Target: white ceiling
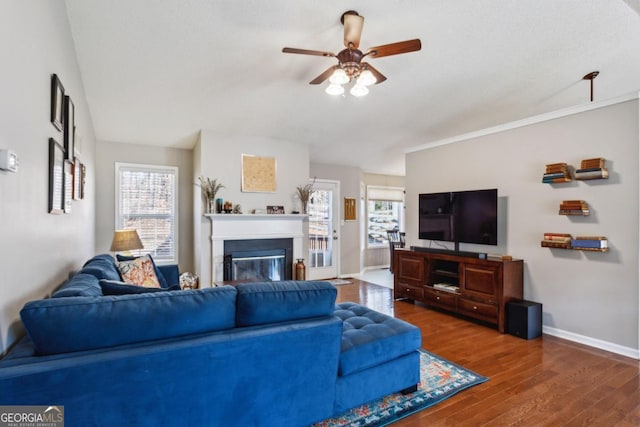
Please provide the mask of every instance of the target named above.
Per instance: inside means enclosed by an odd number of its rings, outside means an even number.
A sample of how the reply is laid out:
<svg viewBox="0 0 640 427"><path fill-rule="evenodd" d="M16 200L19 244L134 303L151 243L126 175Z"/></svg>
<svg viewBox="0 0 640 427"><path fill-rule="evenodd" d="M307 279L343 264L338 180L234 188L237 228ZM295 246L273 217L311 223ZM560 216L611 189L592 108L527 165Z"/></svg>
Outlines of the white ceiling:
<svg viewBox="0 0 640 427"><path fill-rule="evenodd" d="M256 136L309 144L312 162L357 166L368 172L404 174L404 149L552 111L589 102L589 82L581 78L591 70L601 71L595 82L595 100L605 100L640 90L640 0L355 0L351 1L255 0L65 0L94 129L98 140L191 148L201 128L219 133L223 144L225 134ZM307 83L337 61L333 58L280 53L284 46L337 52L343 49L340 15L351 8L366 17L360 49L420 37L423 48L419 52L368 60L389 80L371 88L371 94L359 99L349 95L333 97L324 93L326 85L312 86Z"/></svg>

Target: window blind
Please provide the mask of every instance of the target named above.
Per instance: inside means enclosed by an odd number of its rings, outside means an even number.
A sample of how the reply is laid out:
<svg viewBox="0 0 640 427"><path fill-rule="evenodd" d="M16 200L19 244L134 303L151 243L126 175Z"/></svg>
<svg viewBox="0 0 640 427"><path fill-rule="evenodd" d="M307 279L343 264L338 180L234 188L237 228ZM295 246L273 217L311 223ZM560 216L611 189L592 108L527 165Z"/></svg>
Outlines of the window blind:
<svg viewBox="0 0 640 427"><path fill-rule="evenodd" d="M139 252L149 254L157 261L161 263L177 263L177 175L178 171L177 167L168 167L134 164L116 163L116 229L136 229L145 248Z"/></svg>
<svg viewBox="0 0 640 427"><path fill-rule="evenodd" d="M404 189L397 187L368 186L367 187L367 199L375 201L389 201L404 202Z"/></svg>

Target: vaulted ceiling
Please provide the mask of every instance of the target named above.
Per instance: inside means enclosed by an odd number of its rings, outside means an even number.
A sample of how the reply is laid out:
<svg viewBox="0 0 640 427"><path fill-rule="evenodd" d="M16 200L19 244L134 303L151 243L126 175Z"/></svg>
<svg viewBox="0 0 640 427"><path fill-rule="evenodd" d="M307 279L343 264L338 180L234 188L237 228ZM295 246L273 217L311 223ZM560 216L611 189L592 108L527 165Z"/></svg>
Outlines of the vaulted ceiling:
<svg viewBox="0 0 640 427"><path fill-rule="evenodd" d="M405 149L529 117L589 102L589 82L581 78L590 71L601 71L594 83L595 101L613 98L640 90L640 0L405 0L329 1L265 0L65 0L92 121L98 140L190 148L203 128L224 135L258 136L310 145L311 162L356 166L375 173L403 174ZM415 38L422 39L422 51L369 60L388 80L371 88L369 95L358 99L348 94L336 97L325 94L325 85L311 86L308 82L337 61L333 58L285 54L280 51L284 46L335 52L342 50L343 28L338 18L352 8L365 17L360 49Z"/></svg>

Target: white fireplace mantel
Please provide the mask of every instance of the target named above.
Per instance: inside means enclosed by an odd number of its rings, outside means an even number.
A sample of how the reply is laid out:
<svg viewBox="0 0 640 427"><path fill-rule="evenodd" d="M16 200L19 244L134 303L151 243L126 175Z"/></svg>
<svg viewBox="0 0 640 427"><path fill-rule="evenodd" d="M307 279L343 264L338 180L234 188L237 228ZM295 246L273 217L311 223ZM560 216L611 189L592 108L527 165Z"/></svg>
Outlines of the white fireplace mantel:
<svg viewBox="0 0 640 427"><path fill-rule="evenodd" d="M215 282L223 281L224 240L243 240L289 238L293 239L293 258L303 258L303 239L305 235L305 221L309 219L307 215L293 214L204 214L211 221L211 281L210 286L214 286Z"/></svg>

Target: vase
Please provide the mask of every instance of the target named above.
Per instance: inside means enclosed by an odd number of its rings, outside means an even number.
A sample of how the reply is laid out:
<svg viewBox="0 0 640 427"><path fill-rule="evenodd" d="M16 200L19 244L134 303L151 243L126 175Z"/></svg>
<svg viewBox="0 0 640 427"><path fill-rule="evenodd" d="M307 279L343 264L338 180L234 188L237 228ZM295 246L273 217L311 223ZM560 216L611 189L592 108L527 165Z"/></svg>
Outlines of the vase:
<svg viewBox="0 0 640 427"><path fill-rule="evenodd" d="M215 200L213 199L207 199L206 204L206 213L211 214L212 214L216 213L215 208Z"/></svg>
<svg viewBox="0 0 640 427"><path fill-rule="evenodd" d="M308 214L308 201L303 201L301 202L302 206L302 214Z"/></svg>
<svg viewBox="0 0 640 427"><path fill-rule="evenodd" d="M306 280L306 267L304 263L304 259L297 259L297 262L295 266L295 280Z"/></svg>

